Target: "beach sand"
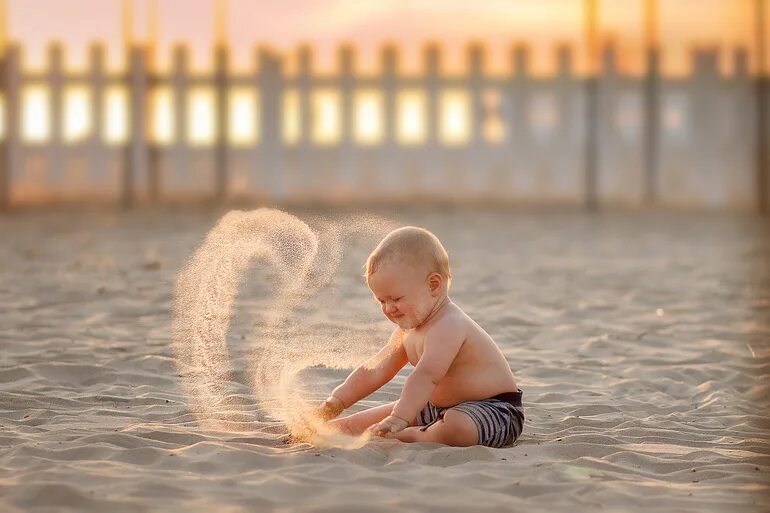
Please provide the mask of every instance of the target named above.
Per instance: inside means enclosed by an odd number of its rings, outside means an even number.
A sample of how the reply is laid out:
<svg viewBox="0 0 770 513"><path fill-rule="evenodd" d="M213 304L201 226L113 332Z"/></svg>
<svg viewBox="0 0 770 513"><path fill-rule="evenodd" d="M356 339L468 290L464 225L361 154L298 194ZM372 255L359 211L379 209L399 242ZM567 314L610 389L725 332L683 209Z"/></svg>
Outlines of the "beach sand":
<svg viewBox="0 0 770 513"><path fill-rule="evenodd" d="M0 511L270 511L387 512L406 511L733 511L769 511L770 503L770 230L759 218L738 215L548 212L437 209L379 213L401 224L423 225L438 234L449 252L453 269L452 298L498 341L516 376L527 412L523 435L511 449L459 448L378 440L352 450L288 443L284 425L265 416L248 382L253 328L270 312L269 290L258 269L243 287L227 339L231 352L228 409L238 421L228 430L203 429L189 410L172 345L171 300L178 271L224 211L173 209L116 213L93 211L23 212L0 218ZM297 308L304 321L293 336L304 341L362 338L349 359L355 360L387 339L389 331L359 274L369 243L352 241L331 287ZM307 398L322 399L350 370L315 367L304 376ZM352 410L396 399L407 370ZM328 211L295 211L298 216L336 215Z"/></svg>

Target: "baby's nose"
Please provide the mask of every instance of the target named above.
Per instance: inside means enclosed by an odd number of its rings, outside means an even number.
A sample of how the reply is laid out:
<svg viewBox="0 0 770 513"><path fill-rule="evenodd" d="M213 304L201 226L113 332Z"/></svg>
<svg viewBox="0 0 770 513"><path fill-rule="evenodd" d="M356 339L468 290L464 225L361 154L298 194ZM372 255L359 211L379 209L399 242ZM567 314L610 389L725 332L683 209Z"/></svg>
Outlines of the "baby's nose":
<svg viewBox="0 0 770 513"><path fill-rule="evenodd" d="M385 305L385 312L389 314L395 311L396 309L395 304L390 302L386 302Z"/></svg>

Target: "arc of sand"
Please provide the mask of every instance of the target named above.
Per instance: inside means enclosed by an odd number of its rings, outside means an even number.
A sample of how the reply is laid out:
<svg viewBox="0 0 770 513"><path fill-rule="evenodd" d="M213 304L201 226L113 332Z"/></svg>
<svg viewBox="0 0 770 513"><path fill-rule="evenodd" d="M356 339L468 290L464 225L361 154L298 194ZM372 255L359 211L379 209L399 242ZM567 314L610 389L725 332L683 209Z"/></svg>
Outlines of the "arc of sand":
<svg viewBox="0 0 770 513"><path fill-rule="evenodd" d="M293 387L299 373L305 368L319 364L329 367L345 366L350 359L336 359L320 350L299 354L288 339L287 320L298 304L332 283L343 257L346 238L378 236L395 227L395 223L373 216L357 216L337 222L321 221L317 233L294 215L271 209L259 209L249 212L233 211L223 216L207 235L179 274L174 293L172 331L184 388L190 400L190 408L202 425L215 429L228 429L226 422L227 383L230 379L230 358L226 338L239 287L255 261L263 262L273 270L276 278L266 319L254 330L252 348L260 347L259 358L254 351L249 361L249 374L252 378L251 385L263 411L269 416L286 423L291 432L306 432L308 404Z"/></svg>

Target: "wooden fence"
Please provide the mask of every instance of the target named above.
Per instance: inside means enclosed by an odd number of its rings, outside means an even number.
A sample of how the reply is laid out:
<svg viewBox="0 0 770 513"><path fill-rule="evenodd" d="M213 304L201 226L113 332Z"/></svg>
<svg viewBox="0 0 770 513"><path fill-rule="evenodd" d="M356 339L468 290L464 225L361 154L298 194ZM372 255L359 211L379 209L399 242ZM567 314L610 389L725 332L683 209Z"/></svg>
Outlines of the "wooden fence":
<svg viewBox="0 0 770 513"><path fill-rule="evenodd" d="M529 48L515 45L510 51L510 73L503 76L486 74L484 47L472 45L467 48L467 72L457 76L440 73L442 53L438 46L426 47L421 75L400 75L398 48L382 47L378 75L357 74L354 48L341 46L336 74L315 74L311 47L299 48L296 71L288 73L284 57L262 47L255 49L254 69L243 73L232 70L227 46L214 47L213 70L203 75L190 70L188 48L176 47L169 72L154 70L148 47L130 47L125 72L107 72L103 46L92 47L86 71L71 72L64 69L64 51L52 45L46 70L34 73L23 68L20 47L11 44L0 59L4 122L0 154L0 207L59 201L106 200L132 204L183 199L248 197L266 201L354 201L420 199L586 204L592 197L600 205L653 205L756 209L768 198L757 165L757 126L758 80L749 74L747 51L733 50L734 72L727 77L719 72L717 49L693 50L693 73L686 77L632 77L619 72L614 48L604 48L600 75L586 78L573 71L573 51L568 47L557 48L557 72L548 78L531 74ZM65 92L78 87L87 93L86 117L91 126L78 139L66 137ZM197 143L191 127L202 120L191 101L200 90L209 94L204 110L208 109L213 136ZM127 132L111 141L107 134L116 115L106 107L108 94L123 93ZM164 108L174 136L154 134L159 105L154 98L164 95L169 102ZM230 127L245 110L245 123L254 123L251 140L236 142ZM596 128L596 160L585 167L589 122ZM587 81L596 80L596 118L589 119ZM25 98L36 90L47 107L35 107ZM365 142L360 137L362 119L376 134ZM659 53L649 54L651 70L658 70ZM321 117L335 125L333 130L318 129ZM360 109L362 95L369 95L368 114ZM234 105L236 91L246 100Z"/></svg>

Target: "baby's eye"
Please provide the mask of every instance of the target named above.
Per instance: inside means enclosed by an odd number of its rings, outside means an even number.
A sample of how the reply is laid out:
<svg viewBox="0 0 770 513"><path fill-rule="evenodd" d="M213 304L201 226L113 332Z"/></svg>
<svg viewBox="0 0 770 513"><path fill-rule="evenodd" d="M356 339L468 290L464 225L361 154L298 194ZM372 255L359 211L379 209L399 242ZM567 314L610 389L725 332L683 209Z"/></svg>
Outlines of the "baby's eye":
<svg viewBox="0 0 770 513"><path fill-rule="evenodd" d="M403 296L401 297L395 298L394 301L399 301L403 299L404 298Z"/></svg>

